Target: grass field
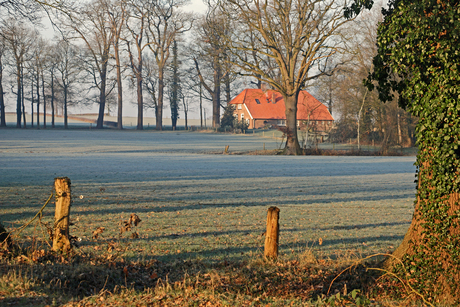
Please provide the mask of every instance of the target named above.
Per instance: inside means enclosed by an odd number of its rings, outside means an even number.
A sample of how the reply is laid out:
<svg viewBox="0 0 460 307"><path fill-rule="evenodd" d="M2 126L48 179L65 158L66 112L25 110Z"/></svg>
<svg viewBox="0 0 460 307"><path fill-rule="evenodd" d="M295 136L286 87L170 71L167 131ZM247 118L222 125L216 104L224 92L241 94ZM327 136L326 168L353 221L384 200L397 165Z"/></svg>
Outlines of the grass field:
<svg viewBox="0 0 460 307"><path fill-rule="evenodd" d="M299 255L312 254L317 259L339 259L344 256L358 258L373 254L393 251L402 239L411 221L415 191L415 157L362 157L310 156L294 157L232 154L224 155L223 150L228 144L230 153L279 148L279 140L252 136L205 133L165 132L58 130L20 130L12 129L0 131L0 220L8 230L22 226L38 212L52 192L53 178L66 175L72 181L71 234L81 239L77 254L102 257L114 262L141 263L207 263L213 268L222 263L245 263L251 259L259 259L263 251L266 211L272 205L280 208L280 258L290 261ZM13 239L43 246L44 228L34 223ZM143 221L130 231L120 233L120 225L134 213ZM44 211L43 222L52 223L54 211L51 203ZM14 303L15 292L4 291L0 296ZM100 226L105 229L95 238L94 233ZM167 277L157 270L158 279Z"/></svg>

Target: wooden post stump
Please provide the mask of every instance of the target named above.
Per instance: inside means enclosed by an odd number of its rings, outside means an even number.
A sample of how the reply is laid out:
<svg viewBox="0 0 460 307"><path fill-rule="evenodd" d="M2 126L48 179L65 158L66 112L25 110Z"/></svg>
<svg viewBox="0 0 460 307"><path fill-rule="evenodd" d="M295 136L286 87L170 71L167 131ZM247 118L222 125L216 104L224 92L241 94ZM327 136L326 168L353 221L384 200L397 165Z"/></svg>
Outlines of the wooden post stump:
<svg viewBox="0 0 460 307"><path fill-rule="evenodd" d="M278 255L279 231L279 215L280 209L273 206L268 209L267 216L267 227L265 236L265 240L264 257L269 258L276 259Z"/></svg>
<svg viewBox="0 0 460 307"><path fill-rule="evenodd" d="M66 252L70 251L71 247L69 236L69 220L70 208L71 200L70 179L66 177L61 177L59 178L55 178L55 191L56 199L55 218L53 240L53 245L52 249L55 251L59 251Z"/></svg>

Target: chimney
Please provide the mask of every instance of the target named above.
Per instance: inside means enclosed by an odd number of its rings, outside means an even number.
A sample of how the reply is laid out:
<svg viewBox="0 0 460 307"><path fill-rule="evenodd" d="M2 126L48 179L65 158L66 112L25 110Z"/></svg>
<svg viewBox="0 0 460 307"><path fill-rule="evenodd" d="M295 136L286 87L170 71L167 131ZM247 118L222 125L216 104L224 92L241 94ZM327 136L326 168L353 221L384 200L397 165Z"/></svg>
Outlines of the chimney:
<svg viewBox="0 0 460 307"><path fill-rule="evenodd" d="M272 103L275 104L276 102L276 94L274 90L272 93Z"/></svg>

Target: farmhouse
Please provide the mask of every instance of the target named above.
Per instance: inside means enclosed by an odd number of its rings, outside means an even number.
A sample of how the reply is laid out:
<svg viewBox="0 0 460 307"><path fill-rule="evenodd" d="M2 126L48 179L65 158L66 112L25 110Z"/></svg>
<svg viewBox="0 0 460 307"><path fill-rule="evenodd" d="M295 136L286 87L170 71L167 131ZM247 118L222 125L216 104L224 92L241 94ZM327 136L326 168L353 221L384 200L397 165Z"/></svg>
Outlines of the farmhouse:
<svg viewBox="0 0 460 307"><path fill-rule="evenodd" d="M248 124L250 129L256 129L268 126L286 126L285 105L282 95L274 90L250 89L245 89L229 103L235 105L234 115L239 120L245 120ZM334 120L326 106L319 101L306 91L301 91L298 98L297 125L299 128L305 126L309 120L309 127L313 127L318 132L329 131Z"/></svg>

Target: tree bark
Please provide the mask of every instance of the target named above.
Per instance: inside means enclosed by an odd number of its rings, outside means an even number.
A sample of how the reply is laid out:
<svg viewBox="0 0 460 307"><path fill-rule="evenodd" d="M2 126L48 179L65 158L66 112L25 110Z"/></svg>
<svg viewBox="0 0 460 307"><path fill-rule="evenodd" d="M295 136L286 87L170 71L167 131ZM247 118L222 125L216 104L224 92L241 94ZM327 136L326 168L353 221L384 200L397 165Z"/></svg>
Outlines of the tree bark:
<svg viewBox="0 0 460 307"><path fill-rule="evenodd" d="M137 91L137 103L138 111L137 126L137 130L143 130L143 93L142 89L143 85L142 86L143 81L142 72L142 64L140 64L138 70L141 72L137 74L136 73Z"/></svg>
<svg viewBox="0 0 460 307"><path fill-rule="evenodd" d="M37 103L37 129L40 129L40 114L39 110L40 102L40 88L39 72L37 67L36 89Z"/></svg>
<svg viewBox="0 0 460 307"><path fill-rule="evenodd" d="M103 127L104 113L105 109L106 97L106 90L107 76L108 56L108 52L107 50L107 54L103 54L102 57L101 62L102 62L101 66L100 77L101 80L99 100L99 112L97 122L97 127L95 128L102 129Z"/></svg>
<svg viewBox="0 0 460 307"><path fill-rule="evenodd" d="M122 121L123 117L122 106L123 105L122 100L122 81L121 68L119 50L118 40L114 45L114 50L116 63L117 83L117 103L118 101L117 109L118 107L117 114L117 129L123 129Z"/></svg>
<svg viewBox="0 0 460 307"><path fill-rule="evenodd" d="M164 90L164 69L160 67L159 66L158 87L158 98L157 107L155 111L156 115L156 130L161 131L163 130L162 124L163 110Z"/></svg>
<svg viewBox="0 0 460 307"><path fill-rule="evenodd" d="M297 137L297 109L298 91L293 95L283 97L285 102L286 128L285 126L286 132L285 130L286 136L286 143L284 153L287 155L301 155L302 151Z"/></svg>
<svg viewBox="0 0 460 307"><path fill-rule="evenodd" d="M16 103L17 121L16 126L17 128L21 128L21 114L22 116L21 109L22 111L21 104L21 67L19 63L18 63L16 67L16 71L17 75L16 77L17 85L17 99Z"/></svg>
<svg viewBox="0 0 460 307"><path fill-rule="evenodd" d="M265 241L264 256L267 258L276 259L278 256L279 234L279 215L280 209L276 207L269 207L267 214L267 228L265 236Z"/></svg>
<svg viewBox="0 0 460 307"><path fill-rule="evenodd" d="M54 100L55 96L54 81L54 72L52 72L51 75L51 106L50 104L51 110L51 122L52 128L55 128L55 111Z"/></svg>
<svg viewBox="0 0 460 307"><path fill-rule="evenodd" d="M220 95L221 91L220 87L222 75L221 70L220 64L217 58L215 58L214 61L214 90L212 94L213 100L213 128L218 128L220 125Z"/></svg>
<svg viewBox="0 0 460 307"><path fill-rule="evenodd" d="M45 83L43 71L42 69L41 79L42 81L42 88L43 106L43 128L46 128L46 104L45 87Z"/></svg>
<svg viewBox="0 0 460 307"><path fill-rule="evenodd" d="M3 65L2 61L3 51L1 51L0 56L0 127L6 127L6 118L4 100L4 93L2 80L3 76Z"/></svg>
<svg viewBox="0 0 460 307"><path fill-rule="evenodd" d="M53 239L53 246L52 248L54 251L67 252L71 250L71 245L69 237L69 219L71 199L70 179L66 177L55 178L56 205L55 214L54 232Z"/></svg>
<svg viewBox="0 0 460 307"><path fill-rule="evenodd" d="M64 115L63 113L64 119L64 128L67 129L68 129L68 121L67 106L68 92L67 85L64 85Z"/></svg>

